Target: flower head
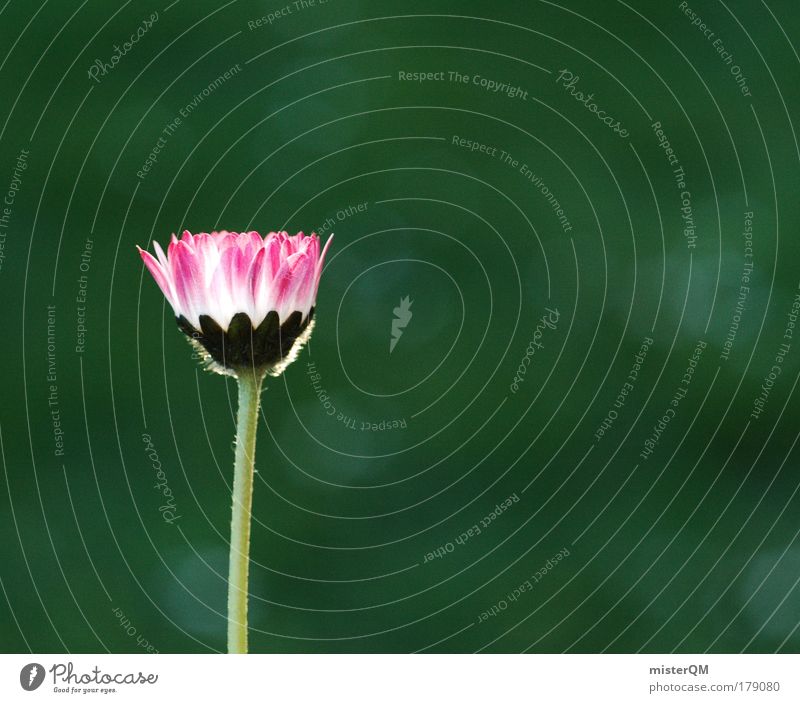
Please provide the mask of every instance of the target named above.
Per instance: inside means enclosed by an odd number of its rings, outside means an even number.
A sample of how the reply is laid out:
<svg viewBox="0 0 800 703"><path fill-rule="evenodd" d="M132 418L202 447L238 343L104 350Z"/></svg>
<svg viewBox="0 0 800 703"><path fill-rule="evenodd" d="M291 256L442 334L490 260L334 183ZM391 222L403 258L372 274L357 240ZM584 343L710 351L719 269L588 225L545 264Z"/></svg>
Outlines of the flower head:
<svg viewBox="0 0 800 703"><path fill-rule="evenodd" d="M157 258L137 247L145 264L173 308L179 327L202 353L209 367L219 372L236 375L237 371L248 369L265 370L277 376L294 357L311 332L314 307L325 254L331 241L330 237L322 252L317 234L291 236L284 232L272 232L263 237L257 232L238 233L225 231L192 235L186 230L180 239L173 235L166 256L158 243L153 242Z"/></svg>

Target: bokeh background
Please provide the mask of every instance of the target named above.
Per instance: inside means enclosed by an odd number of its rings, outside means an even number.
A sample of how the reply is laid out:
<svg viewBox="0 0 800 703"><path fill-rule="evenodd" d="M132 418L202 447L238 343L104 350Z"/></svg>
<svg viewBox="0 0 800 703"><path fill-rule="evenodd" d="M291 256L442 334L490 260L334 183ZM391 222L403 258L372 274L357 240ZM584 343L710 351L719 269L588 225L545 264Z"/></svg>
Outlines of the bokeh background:
<svg viewBox="0 0 800 703"><path fill-rule="evenodd" d="M284 376L267 383L259 432L252 552L251 649L260 652L797 652L800 647L798 416L799 331L794 327L798 292L800 17L794 0L486 2L328 0L324 2L9 2L0 7L0 95L0 285L4 371L0 415L0 650L7 652L213 652L223 650L235 382L201 371L135 249L185 229L336 232L321 285L313 341ZM412 314L391 352L393 312L408 295Z"/></svg>

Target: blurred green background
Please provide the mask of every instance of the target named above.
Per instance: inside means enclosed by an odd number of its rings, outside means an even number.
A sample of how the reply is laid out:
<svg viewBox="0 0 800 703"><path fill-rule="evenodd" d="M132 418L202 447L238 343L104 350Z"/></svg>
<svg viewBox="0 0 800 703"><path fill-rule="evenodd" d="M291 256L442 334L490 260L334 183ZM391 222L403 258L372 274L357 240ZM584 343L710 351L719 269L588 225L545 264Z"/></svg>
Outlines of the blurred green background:
<svg viewBox="0 0 800 703"><path fill-rule="evenodd" d="M223 650L235 382L200 370L134 248L184 230L313 230L336 234L321 283L313 342L283 376L267 383L259 432L251 570L251 650L259 652L670 652L796 652L800 647L798 416L799 338L792 335L798 286L800 18L795 2L500 2L227 2L10 2L1 9L0 290L3 303L0 528L0 650L7 652L210 652ZM409 295L412 316L391 354L393 310ZM672 164L653 124L659 123L674 155ZM165 512L165 485L173 497L175 520ZM631 383L643 342L648 352Z"/></svg>

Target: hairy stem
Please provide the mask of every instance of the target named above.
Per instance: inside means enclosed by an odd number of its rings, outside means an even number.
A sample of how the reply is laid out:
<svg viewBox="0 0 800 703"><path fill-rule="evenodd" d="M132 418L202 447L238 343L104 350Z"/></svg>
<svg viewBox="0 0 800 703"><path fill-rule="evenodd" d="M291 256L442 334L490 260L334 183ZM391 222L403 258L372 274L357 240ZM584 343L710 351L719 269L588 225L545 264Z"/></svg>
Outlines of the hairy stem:
<svg viewBox="0 0 800 703"><path fill-rule="evenodd" d="M255 449L261 385L263 380L263 373L246 370L238 375L238 398L237 433L233 486L228 595L228 624L227 637L229 653L248 653L248 628L247 619L248 597L249 555Z"/></svg>

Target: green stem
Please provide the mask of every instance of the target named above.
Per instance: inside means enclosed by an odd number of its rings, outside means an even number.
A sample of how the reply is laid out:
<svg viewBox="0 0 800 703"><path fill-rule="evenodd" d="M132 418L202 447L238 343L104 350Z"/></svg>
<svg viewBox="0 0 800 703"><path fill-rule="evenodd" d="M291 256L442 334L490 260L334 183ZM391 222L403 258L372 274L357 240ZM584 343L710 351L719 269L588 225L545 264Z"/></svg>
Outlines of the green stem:
<svg viewBox="0 0 800 703"><path fill-rule="evenodd" d="M247 370L238 375L238 396L237 435L234 472L228 594L228 653L248 653L248 633L247 616L248 592L249 552L255 449L261 385L264 377L263 373Z"/></svg>

